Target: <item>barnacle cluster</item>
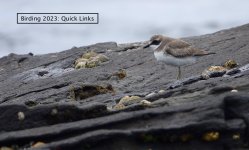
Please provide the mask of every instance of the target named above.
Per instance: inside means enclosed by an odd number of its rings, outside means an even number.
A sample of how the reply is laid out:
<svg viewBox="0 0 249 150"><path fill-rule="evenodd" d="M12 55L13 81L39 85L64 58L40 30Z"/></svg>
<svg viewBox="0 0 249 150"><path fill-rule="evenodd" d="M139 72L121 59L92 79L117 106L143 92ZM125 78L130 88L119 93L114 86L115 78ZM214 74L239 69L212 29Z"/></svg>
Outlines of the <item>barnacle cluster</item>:
<svg viewBox="0 0 249 150"><path fill-rule="evenodd" d="M209 142L213 141L217 141L218 140L220 136L219 132L213 131L209 131L211 132L204 133L202 137L203 140Z"/></svg>
<svg viewBox="0 0 249 150"><path fill-rule="evenodd" d="M88 52L82 55L82 57L78 58L75 62L75 69L88 68L93 68L98 66L102 63L108 61L109 59L108 57L102 54L98 54L95 52L91 51L89 52Z"/></svg>
<svg viewBox="0 0 249 150"><path fill-rule="evenodd" d="M237 62L233 60L229 59L231 60L226 61L223 66L211 66L207 69L205 69L202 73L202 78L204 79L208 79L214 77L218 77L222 76L229 70L234 68L238 66Z"/></svg>
<svg viewBox="0 0 249 150"><path fill-rule="evenodd" d="M225 62L224 67L228 69L230 69L234 68L238 66L237 62L234 60L230 60L232 59L228 60L229 61Z"/></svg>
<svg viewBox="0 0 249 150"><path fill-rule="evenodd" d="M141 100L142 99L138 96L123 96L125 97L121 98L119 102L114 107L115 110L119 110L123 109L127 106L133 104L137 102L140 102Z"/></svg>

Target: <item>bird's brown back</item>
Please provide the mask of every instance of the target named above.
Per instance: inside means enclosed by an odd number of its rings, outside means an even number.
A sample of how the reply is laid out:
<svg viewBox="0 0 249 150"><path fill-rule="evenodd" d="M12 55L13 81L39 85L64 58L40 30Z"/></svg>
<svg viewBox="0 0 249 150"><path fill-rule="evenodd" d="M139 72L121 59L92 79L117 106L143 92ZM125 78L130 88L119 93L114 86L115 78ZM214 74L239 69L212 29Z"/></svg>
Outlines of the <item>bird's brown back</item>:
<svg viewBox="0 0 249 150"><path fill-rule="evenodd" d="M195 47L188 43L182 40L176 39L175 39L171 41L167 43L167 42L161 44L158 48L159 49L163 49L165 53L169 54L175 57L181 57L198 56L202 56L206 55L213 54Z"/></svg>

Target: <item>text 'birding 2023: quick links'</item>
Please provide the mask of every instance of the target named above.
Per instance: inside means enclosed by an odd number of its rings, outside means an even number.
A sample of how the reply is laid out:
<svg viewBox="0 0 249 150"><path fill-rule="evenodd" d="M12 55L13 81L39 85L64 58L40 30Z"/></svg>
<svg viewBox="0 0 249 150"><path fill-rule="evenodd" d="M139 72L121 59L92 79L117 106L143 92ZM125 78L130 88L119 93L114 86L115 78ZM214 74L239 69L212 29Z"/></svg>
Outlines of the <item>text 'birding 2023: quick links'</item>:
<svg viewBox="0 0 249 150"><path fill-rule="evenodd" d="M17 24L98 24L99 22L99 14L97 13L17 13Z"/></svg>

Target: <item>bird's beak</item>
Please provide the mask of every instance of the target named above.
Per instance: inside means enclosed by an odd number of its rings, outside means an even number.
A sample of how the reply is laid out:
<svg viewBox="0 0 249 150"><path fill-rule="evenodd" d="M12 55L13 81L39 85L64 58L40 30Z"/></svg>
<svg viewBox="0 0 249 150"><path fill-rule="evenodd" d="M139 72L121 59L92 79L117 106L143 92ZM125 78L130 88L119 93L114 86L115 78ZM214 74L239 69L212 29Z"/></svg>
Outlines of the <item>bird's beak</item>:
<svg viewBox="0 0 249 150"><path fill-rule="evenodd" d="M148 48L152 43L150 40L147 45L146 43L145 47L144 45L143 48Z"/></svg>

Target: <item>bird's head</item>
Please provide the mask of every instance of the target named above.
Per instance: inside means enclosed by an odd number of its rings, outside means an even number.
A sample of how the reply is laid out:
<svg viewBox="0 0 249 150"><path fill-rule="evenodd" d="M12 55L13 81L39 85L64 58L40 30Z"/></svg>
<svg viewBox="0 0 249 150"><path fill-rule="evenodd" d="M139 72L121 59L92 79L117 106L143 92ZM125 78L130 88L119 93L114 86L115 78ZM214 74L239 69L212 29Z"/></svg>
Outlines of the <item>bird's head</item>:
<svg viewBox="0 0 249 150"><path fill-rule="evenodd" d="M165 36L159 35L155 35L153 36L152 36L148 42L148 44L147 44L142 48L146 48L152 45L158 45L163 41L164 37Z"/></svg>

